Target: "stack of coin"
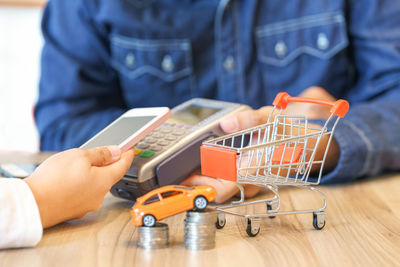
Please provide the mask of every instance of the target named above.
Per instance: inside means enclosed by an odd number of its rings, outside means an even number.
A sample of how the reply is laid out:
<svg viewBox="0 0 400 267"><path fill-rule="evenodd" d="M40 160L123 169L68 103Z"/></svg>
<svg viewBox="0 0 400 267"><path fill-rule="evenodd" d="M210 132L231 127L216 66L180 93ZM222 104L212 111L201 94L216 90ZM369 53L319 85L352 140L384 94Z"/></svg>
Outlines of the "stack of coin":
<svg viewBox="0 0 400 267"><path fill-rule="evenodd" d="M164 248L168 246L169 236L169 232L168 225L166 224L157 222L155 226L153 227L148 227L144 226L138 227L138 235L137 246L143 248L149 249L153 249Z"/></svg>
<svg viewBox="0 0 400 267"><path fill-rule="evenodd" d="M217 212L208 210L202 212L198 211L188 211L185 221L184 238L184 244L186 248L192 250L196 250L211 249L215 247L215 238L216 228L215 224L217 220Z"/></svg>

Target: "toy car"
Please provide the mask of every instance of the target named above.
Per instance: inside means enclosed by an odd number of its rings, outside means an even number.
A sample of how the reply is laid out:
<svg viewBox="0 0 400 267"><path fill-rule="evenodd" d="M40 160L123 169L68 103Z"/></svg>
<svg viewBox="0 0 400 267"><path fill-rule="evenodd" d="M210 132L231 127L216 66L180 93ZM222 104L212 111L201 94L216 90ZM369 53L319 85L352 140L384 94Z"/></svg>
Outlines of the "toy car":
<svg viewBox="0 0 400 267"><path fill-rule="evenodd" d="M155 225L157 221L190 209L205 210L208 204L216 199L217 194L214 188L210 186L199 186L189 187L178 185L169 185L154 190L137 199L131 210L132 220L133 224L137 226L144 226L151 227Z"/></svg>

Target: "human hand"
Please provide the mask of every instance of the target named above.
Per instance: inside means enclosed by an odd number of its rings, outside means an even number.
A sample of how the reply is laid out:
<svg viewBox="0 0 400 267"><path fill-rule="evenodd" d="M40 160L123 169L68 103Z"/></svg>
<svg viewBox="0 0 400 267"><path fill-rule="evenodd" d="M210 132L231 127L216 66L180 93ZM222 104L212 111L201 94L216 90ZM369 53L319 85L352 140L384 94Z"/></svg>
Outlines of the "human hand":
<svg viewBox="0 0 400 267"><path fill-rule="evenodd" d="M225 133L232 133L266 123L269 116L273 108L272 106L265 106L257 110L247 110L229 117L220 122L220 126ZM223 202L238 193L238 188L234 183L223 180L202 176L198 174L193 174L182 183L189 186L192 185L210 185L214 187L218 194L216 202ZM326 119L330 114L330 108L325 106L299 103L294 103L289 105L285 112L287 114L301 114L310 119ZM309 87L300 94L299 97L304 97L335 101L336 99L321 87ZM336 141L332 138L331 146L328 153L325 166L325 170L331 170L336 166L339 155L339 149ZM246 198L253 197L260 191L261 187L247 184L249 185L244 185ZM325 135L317 149L316 160L321 159L328 140ZM311 127L320 128L320 126L310 124ZM316 145L311 142L309 142L309 146Z"/></svg>
<svg viewBox="0 0 400 267"><path fill-rule="evenodd" d="M247 110L231 116L221 121L220 125L223 131L228 134L232 133L266 123L269 115L272 112L273 106L264 106L257 110ZM326 106L304 103L291 103L285 110L285 114L289 114L294 115L298 114L305 115L309 119L327 119L330 114L330 107ZM331 94L321 87L313 86L304 90L298 97L303 97L312 98L330 101L337 101Z"/></svg>
<svg viewBox="0 0 400 267"><path fill-rule="evenodd" d="M307 103L292 103L288 105L285 111L285 114L295 115L299 114L304 115L309 119L327 119L330 115L330 107L328 106L311 104ZM312 98L317 99L331 101L336 101L337 99L324 89L315 85L304 90L299 96L300 97Z"/></svg>
<svg viewBox="0 0 400 267"><path fill-rule="evenodd" d="M54 155L41 164L32 175L24 180L29 186L32 191L38 206L43 227L46 228L67 220L80 218L90 211L94 211L100 208L105 195L116 182L123 177L130 166L134 156L133 149L122 154L118 146L111 146L107 147L101 147L88 150L80 149L72 149Z"/></svg>

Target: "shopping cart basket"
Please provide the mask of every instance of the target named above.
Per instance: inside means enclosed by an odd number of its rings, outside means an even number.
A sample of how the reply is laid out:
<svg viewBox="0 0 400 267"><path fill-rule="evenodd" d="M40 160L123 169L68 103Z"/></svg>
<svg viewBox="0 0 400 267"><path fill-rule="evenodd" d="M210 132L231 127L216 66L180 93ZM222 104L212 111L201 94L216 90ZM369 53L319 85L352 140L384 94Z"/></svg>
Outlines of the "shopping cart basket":
<svg viewBox="0 0 400 267"><path fill-rule="evenodd" d="M201 167L203 175L233 181L239 187L241 196L240 200L225 206L216 207L221 212L217 224L217 228L221 228L226 224L225 213L245 217L247 221L246 233L250 236L255 236L259 233L261 218L282 215L305 213L313 213L313 228L320 230L325 226L325 219L326 197L322 192L313 186L319 184L321 178L326 157L330 146L334 131L340 118L344 117L348 110L349 106L348 102L344 100L338 100L334 102L308 98L292 97L286 93L279 93L273 103L274 108L265 124L203 142L201 149ZM317 209L296 210L290 211L280 211L280 203L279 186L289 186L304 188L319 193L323 201L322 207ZM293 102L318 104L331 106L329 117L321 128L309 124L306 116L296 116L282 114L288 104ZM271 198L245 202L243 183L266 187L275 195ZM259 214L246 214L230 210L237 207L261 203L266 203L266 212Z"/></svg>

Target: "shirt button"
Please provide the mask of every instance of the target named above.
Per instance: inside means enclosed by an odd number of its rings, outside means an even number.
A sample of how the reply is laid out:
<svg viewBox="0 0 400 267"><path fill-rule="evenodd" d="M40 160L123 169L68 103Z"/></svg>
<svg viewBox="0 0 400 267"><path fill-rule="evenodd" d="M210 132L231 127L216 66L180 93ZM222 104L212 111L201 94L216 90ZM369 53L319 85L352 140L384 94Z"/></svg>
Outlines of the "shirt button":
<svg viewBox="0 0 400 267"><path fill-rule="evenodd" d="M280 57L284 56L286 54L287 50L286 44L282 41L278 41L280 42L277 42L274 49L275 49L275 53Z"/></svg>
<svg viewBox="0 0 400 267"><path fill-rule="evenodd" d="M133 53L128 53L125 58L125 64L129 67L131 68L134 67L135 63L135 57Z"/></svg>
<svg viewBox="0 0 400 267"><path fill-rule="evenodd" d="M225 70L229 72L233 70L235 66L235 61L233 57L234 56L228 56L225 60L223 64Z"/></svg>
<svg viewBox="0 0 400 267"><path fill-rule="evenodd" d="M329 46L329 41L326 35L327 34L321 33L319 33L318 36L317 40L317 44L318 48L322 50L326 50Z"/></svg>
<svg viewBox="0 0 400 267"><path fill-rule="evenodd" d="M162 68L165 72L169 72L173 71L174 67L174 64L170 55L167 55L163 58L162 63Z"/></svg>

